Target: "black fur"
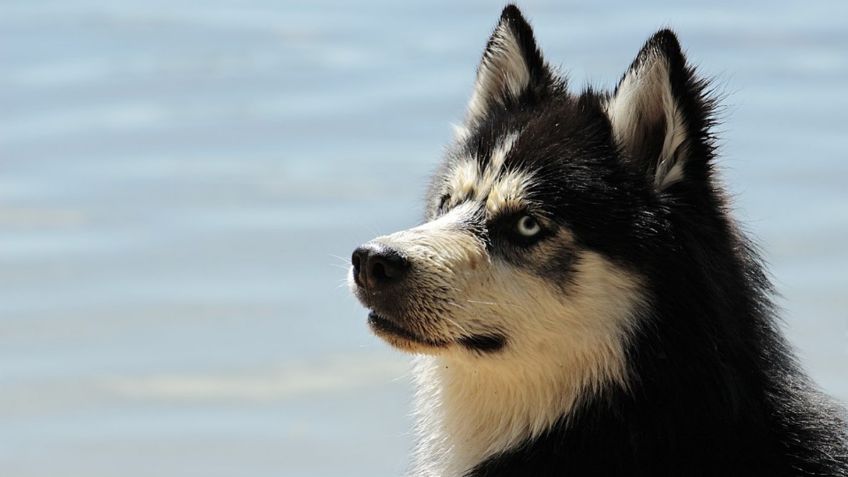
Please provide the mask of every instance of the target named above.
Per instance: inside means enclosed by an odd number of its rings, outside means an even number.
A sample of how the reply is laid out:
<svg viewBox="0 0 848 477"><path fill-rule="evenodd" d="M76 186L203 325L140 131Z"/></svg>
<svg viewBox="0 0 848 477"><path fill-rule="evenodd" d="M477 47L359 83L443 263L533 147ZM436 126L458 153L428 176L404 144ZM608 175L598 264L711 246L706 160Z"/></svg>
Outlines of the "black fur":
<svg viewBox="0 0 848 477"><path fill-rule="evenodd" d="M491 334L489 335L475 335L462 338L459 342L468 349L471 350L486 353L493 353L498 351L507 345L505 336L497 334Z"/></svg>
<svg viewBox="0 0 848 477"><path fill-rule="evenodd" d="M663 29L647 42L631 68L636 68L653 55L662 55L668 63L672 93L685 121L687 155L682 179L660 190L653 183L659 149L656 136L665 124L646 131L643 142L627 151L615 142L603 104L609 96L589 90L574 96L543 61L528 25L516 7L508 6L501 16L518 36L531 76L530 87L519 98L505 101L472 126L471 136L458 149L457 156L476 155L484 168L491 149L505 133L519 129L523 132L507 158L507 168L531 169L539 179L530 196L556 224L574 233L579 246L595 250L644 277L651 291L650 306L643 310L628 349L630 380L628 389L612 386L588 397L567 417L539 438L485 461L468 473L468 477L589 475L654 476L848 476L848 438L840 409L816 391L799 367L777 327L771 287L754 248L729 218L724 196L713 175L713 102L704 83L687 64L674 33ZM437 215L446 200L439 195L431 200L430 216ZM478 349L499 348L503 343L473 343ZM546 269L553 274L564 267L554 262Z"/></svg>

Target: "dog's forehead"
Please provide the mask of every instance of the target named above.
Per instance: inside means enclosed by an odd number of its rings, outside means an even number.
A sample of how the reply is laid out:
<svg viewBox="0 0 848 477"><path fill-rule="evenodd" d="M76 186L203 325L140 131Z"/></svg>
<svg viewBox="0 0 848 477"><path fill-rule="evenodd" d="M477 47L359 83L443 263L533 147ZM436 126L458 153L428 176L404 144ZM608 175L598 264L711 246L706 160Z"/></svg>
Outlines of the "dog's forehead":
<svg viewBox="0 0 848 477"><path fill-rule="evenodd" d="M506 208L519 208L530 205L534 196L552 189L561 189L569 183L568 176L571 171L583 176L591 172L597 160L596 155L605 155L609 144L608 126L603 116L596 96L586 93L579 100L566 95L529 111L496 115L469 129L459 128L456 143L441 176L444 186L438 189L434 202L452 206L467 200L474 200L483 203L490 214Z"/></svg>
<svg viewBox="0 0 848 477"><path fill-rule="evenodd" d="M534 172L524 167L517 167L514 161L507 161L520 137L520 131L510 131L491 141L484 147L474 150L466 149L453 161L445 176L446 189L442 195L448 205L454 205L460 202L471 200L484 203L487 212L492 215L506 208L517 208L527 204L529 190L534 181Z"/></svg>

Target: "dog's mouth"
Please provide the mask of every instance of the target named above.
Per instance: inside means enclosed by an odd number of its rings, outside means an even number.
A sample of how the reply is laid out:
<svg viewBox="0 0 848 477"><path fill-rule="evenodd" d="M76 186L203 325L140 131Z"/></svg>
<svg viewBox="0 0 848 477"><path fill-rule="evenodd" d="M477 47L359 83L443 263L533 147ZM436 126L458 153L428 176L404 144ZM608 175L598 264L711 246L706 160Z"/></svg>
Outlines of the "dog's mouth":
<svg viewBox="0 0 848 477"><path fill-rule="evenodd" d="M457 344L469 350L487 353L499 351L506 346L506 338L502 335L497 333L481 335L464 336L454 341L428 338L422 336L418 333L398 324L394 321L380 315L372 310L368 316L368 323L374 334L400 349L412 352L433 353L440 349L446 348L452 344Z"/></svg>
<svg viewBox="0 0 848 477"><path fill-rule="evenodd" d="M393 345L403 349L409 349L422 347L435 348L443 348L451 344L447 341L437 340L423 337L419 334L407 328L402 326L387 318L380 315L376 311L371 311L368 316L368 323L374 333L378 336L386 340Z"/></svg>

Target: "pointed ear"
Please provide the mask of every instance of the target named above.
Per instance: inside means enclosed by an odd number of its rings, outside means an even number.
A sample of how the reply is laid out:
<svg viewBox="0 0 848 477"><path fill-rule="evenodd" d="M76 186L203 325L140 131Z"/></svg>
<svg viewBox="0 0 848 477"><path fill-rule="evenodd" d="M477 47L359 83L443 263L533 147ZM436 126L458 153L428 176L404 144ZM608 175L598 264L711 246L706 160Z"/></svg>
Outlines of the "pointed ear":
<svg viewBox="0 0 848 477"><path fill-rule="evenodd" d="M475 87L469 104L467 121L469 125L480 121L496 108L510 108L526 101L531 102L537 100L552 83L552 75L535 43L532 29L516 6L508 5L503 11L498 24L488 42L477 72Z"/></svg>
<svg viewBox="0 0 848 477"><path fill-rule="evenodd" d="M675 34L667 29L655 34L645 45L621 80L606 106L614 137L628 158L645 171L658 191L687 177L706 173L711 151L709 130L712 120L712 100L705 95L706 82L695 78L693 69L688 66Z"/></svg>

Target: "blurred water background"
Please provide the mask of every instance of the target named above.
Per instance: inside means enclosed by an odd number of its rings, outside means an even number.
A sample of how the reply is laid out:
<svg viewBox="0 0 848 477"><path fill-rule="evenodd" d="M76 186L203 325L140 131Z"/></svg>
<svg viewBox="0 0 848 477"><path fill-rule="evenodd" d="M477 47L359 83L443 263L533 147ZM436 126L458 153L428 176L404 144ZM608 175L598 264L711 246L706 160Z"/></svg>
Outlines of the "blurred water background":
<svg viewBox="0 0 848 477"><path fill-rule="evenodd" d="M479 55L503 5L499 2L199 1L1 0L0 5L0 476L390 476L402 473L411 443L407 359L369 335L364 313L343 285L349 253L362 241L418 222L426 181L451 133L449 123L462 118ZM572 87L613 85L645 40L659 26L675 27L691 57L723 90L722 168L739 216L762 245L781 294L787 333L813 377L829 392L848 402L848 140L848 2L719 1L699 6L653 2L522 2L548 58L569 72Z"/></svg>

